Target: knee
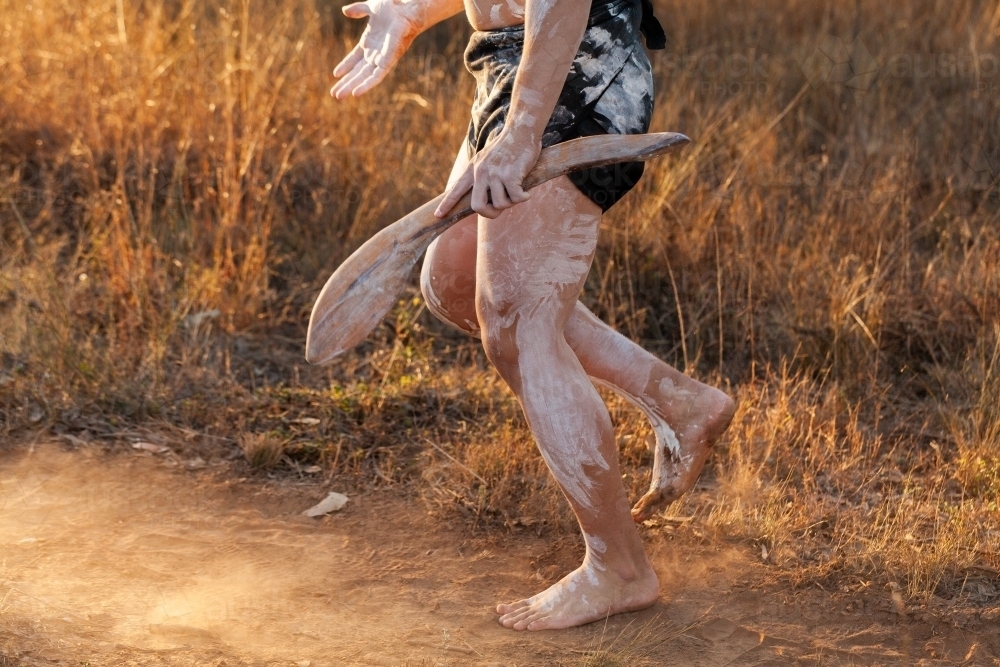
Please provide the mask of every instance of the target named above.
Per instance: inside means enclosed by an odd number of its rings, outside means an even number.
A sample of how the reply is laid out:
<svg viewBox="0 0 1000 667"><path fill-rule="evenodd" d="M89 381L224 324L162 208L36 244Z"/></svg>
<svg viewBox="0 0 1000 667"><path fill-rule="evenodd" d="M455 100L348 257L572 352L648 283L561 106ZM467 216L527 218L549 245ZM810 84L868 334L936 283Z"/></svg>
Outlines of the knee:
<svg viewBox="0 0 1000 667"><path fill-rule="evenodd" d="M505 380L517 373L520 355L517 337L518 335L519 315L513 313L508 309L494 307L495 304L485 303L480 295L477 299L477 312L479 321L482 327L481 337L484 351L487 357Z"/></svg>
<svg viewBox="0 0 1000 667"><path fill-rule="evenodd" d="M492 299L486 290L481 290L476 296L476 308L479 322L482 328L481 337L485 354L500 374L517 394L522 375L532 375L539 369L525 366L541 360L551 361L557 353L558 329L545 303L531 300L517 300L509 301Z"/></svg>

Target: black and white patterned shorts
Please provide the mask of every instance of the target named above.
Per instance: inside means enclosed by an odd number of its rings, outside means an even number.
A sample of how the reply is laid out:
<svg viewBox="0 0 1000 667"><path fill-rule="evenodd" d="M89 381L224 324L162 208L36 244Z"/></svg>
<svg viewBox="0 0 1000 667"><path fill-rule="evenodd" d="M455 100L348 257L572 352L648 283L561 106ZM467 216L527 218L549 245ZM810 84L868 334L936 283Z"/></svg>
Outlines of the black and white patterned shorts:
<svg viewBox="0 0 1000 667"><path fill-rule="evenodd" d="M653 83L650 63L640 40L641 7L639 0L594 0L585 33L565 85L543 134L541 146L545 147L579 137L604 134L643 134L648 130L653 107ZM468 137L470 157L484 148L503 128L509 108L514 81L524 47L524 25L495 30L474 32L465 53L465 64L477 82ZM631 162L570 173L569 179L605 212L637 183L643 172L643 162Z"/></svg>

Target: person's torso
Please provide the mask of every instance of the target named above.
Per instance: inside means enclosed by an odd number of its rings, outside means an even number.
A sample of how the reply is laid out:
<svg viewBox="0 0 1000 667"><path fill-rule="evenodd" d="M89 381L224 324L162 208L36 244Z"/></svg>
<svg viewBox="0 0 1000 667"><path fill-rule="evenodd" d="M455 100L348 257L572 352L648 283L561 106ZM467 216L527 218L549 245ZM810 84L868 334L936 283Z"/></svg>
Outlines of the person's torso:
<svg viewBox="0 0 1000 667"><path fill-rule="evenodd" d="M487 31L502 28L523 25L524 19L525 0L464 0L466 15L473 29L480 31Z"/></svg>
<svg viewBox="0 0 1000 667"><path fill-rule="evenodd" d="M494 31L524 25L525 5L526 0L464 0L467 18L475 31ZM616 12L615 8L625 2L634 2L641 18L641 29L647 40L647 47L655 49L663 48L663 29L653 15L650 0L591 0L588 4L589 24L602 21L609 12ZM588 0L576 0L583 3Z"/></svg>

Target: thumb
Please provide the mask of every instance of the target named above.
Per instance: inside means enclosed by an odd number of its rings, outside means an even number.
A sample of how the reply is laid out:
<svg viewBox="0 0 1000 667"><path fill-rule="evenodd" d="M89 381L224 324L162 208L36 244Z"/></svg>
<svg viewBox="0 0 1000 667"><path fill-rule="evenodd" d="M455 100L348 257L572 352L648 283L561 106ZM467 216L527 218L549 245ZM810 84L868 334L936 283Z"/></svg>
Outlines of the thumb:
<svg viewBox="0 0 1000 667"><path fill-rule="evenodd" d="M465 172L446 190L441 201L433 214L439 218L443 218L448 215L459 201L472 187L474 183L474 173L472 164L467 166Z"/></svg>
<svg viewBox="0 0 1000 667"><path fill-rule="evenodd" d="M368 16L371 16L372 13L366 2L356 2L345 6L342 9L343 14L348 17L358 19Z"/></svg>

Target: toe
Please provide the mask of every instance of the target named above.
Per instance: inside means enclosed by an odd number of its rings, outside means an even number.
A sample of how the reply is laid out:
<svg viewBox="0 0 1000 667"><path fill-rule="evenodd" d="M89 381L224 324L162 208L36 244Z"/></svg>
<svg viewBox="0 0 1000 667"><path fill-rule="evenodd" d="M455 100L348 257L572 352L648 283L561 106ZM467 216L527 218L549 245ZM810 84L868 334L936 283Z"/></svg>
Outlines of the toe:
<svg viewBox="0 0 1000 667"><path fill-rule="evenodd" d="M631 511L632 516L634 521L638 523L649 519L655 512L659 506L663 504L664 499L662 490L648 491L635 505Z"/></svg>
<svg viewBox="0 0 1000 667"><path fill-rule="evenodd" d="M526 630L531 631L537 631L549 629L553 627L552 618L547 616L539 616L526 625Z"/></svg>
<svg viewBox="0 0 1000 667"><path fill-rule="evenodd" d="M504 627L518 629L523 629L526 623L523 623L524 619L534 616L536 612L530 608L525 608L501 617L500 622Z"/></svg>
<svg viewBox="0 0 1000 667"><path fill-rule="evenodd" d="M527 600L522 600L509 604L499 604L497 607L497 613L501 615L507 615L517 610L522 609L531 603Z"/></svg>
<svg viewBox="0 0 1000 667"><path fill-rule="evenodd" d="M539 612L535 611L525 616L518 620L512 627L516 630L525 630L530 628L532 624L540 620L541 616Z"/></svg>

